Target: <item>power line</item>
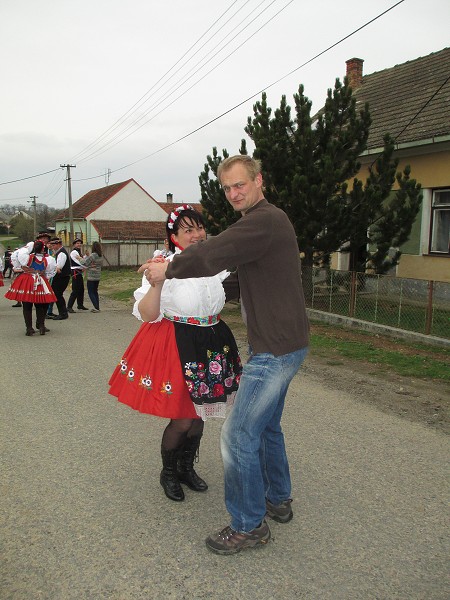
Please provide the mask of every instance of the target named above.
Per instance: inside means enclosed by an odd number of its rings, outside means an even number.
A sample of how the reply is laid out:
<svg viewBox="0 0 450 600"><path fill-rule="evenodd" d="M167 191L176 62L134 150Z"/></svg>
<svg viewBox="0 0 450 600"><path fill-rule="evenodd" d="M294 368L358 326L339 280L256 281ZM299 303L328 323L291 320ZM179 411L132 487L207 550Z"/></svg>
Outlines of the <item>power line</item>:
<svg viewBox="0 0 450 600"><path fill-rule="evenodd" d="M447 78L426 101L417 112L395 137L394 135L393 140L395 144L399 144L399 138L406 130L417 118L426 107L441 90L447 83L450 79L450 75ZM379 157L383 155L383 150L376 155L369 168L372 168L377 161Z"/></svg>
<svg viewBox="0 0 450 600"><path fill-rule="evenodd" d="M213 23L190 47L163 76L159 78L153 86L127 111L111 126L102 134L98 137L83 150L78 153L74 158L77 159L81 156L88 150L106 137L109 132L118 128L120 124L124 122L127 117L135 113L139 107L146 103L148 99L152 97L164 84L162 84L151 94L152 90L166 78L170 73L188 55L213 28L217 24L218 24L237 2L239 0L235 0ZM204 44L194 55L182 64L170 77L166 82L173 78L199 51L205 47ZM226 26L234 16L240 12L251 0L246 0L243 6L236 11L224 24ZM218 33L215 33L205 42L207 43ZM149 98L143 102L146 97L150 97Z"/></svg>
<svg viewBox="0 0 450 600"><path fill-rule="evenodd" d="M248 42L277 16L291 4L294 0L289 0L289 2L245 40L216 65L168 104L151 117L139 125L137 124L155 109L157 109L163 102L169 98L174 89L178 89L185 84L191 79L202 69L222 52L230 43L224 44L213 55L204 57L176 82L172 86L169 90L147 110L130 124L126 126L124 130L108 141L102 146L87 156L78 161L83 162L97 157L126 139L151 121L171 106L212 72L221 65L231 56L244 45ZM258 18L274 4L278 0L272 0L269 5L234 35L230 42L234 40ZM219 43L223 43L233 32L229 32ZM136 127L127 135L124 134L134 127ZM190 76L187 75L197 68ZM261 1L257 8L263 4ZM217 45L213 50L217 50ZM203 65L199 66L203 61Z"/></svg>
<svg viewBox="0 0 450 600"><path fill-rule="evenodd" d="M337 46L374 22L404 2L406 0L400 0L381 13L317 54L286 74L245 99L226 111L186 134L174 141L143 157L119 168L111 171L111 173L115 173L145 160L171 147L210 125L238 108L291 75ZM57 171L59 169L55 169L50 171L29 177L7 182L0 183L0 185L22 181ZM75 181L85 181L94 179L105 176L102 174L86 178L74 180Z"/></svg>
<svg viewBox="0 0 450 600"><path fill-rule="evenodd" d="M328 47L278 79L245 99L226 111L183 136L144 157L133 162L111 171L111 173L115 173L145 160L169 148L205 128L241 106L285 79L300 69L309 64L318 58L374 22L392 10L406 0L399 0L399 1L381 13ZM90 177L76 181L83 181L97 178L103 176L101 175Z"/></svg>
<svg viewBox="0 0 450 600"><path fill-rule="evenodd" d="M22 179L13 180L5 182L0 182L0 185L4 185L13 183L20 182L25 180L34 178L42 176L47 174L52 173L56 171L59 171L59 169L54 169L49 171L35 175L27 177L21 178Z"/></svg>
<svg viewBox="0 0 450 600"><path fill-rule="evenodd" d="M406 129L412 124L419 115L433 99L440 91L446 84L450 79L450 75L447 78L432 95L419 110L403 128L395 137L395 141L398 142L399 137L403 134Z"/></svg>

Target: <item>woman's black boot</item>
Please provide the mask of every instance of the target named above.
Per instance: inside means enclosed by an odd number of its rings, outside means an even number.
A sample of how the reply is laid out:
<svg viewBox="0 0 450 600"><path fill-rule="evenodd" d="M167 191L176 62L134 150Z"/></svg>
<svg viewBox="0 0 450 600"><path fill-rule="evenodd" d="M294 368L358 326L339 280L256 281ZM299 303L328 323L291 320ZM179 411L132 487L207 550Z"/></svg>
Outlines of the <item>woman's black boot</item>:
<svg viewBox="0 0 450 600"><path fill-rule="evenodd" d="M178 466L178 480L182 483L186 484L189 488L195 491L202 492L207 490L208 486L205 481L198 476L194 469L194 463L200 444L201 436L187 437L182 447L179 455Z"/></svg>
<svg viewBox="0 0 450 600"><path fill-rule="evenodd" d="M160 477L160 482L163 488L165 495L170 499L174 501L183 501L185 496L177 475L177 461L179 453L179 449L167 450L161 447L161 451L163 466Z"/></svg>

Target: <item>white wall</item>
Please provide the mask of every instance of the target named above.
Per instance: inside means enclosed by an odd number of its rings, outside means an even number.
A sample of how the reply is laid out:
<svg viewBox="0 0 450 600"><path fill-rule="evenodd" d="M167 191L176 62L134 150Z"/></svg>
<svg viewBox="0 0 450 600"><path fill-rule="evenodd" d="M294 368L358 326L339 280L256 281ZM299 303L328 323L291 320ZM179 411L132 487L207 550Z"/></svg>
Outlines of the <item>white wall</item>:
<svg viewBox="0 0 450 600"><path fill-rule="evenodd" d="M167 214L146 192L133 181L131 181L110 199L100 207L89 214L88 220L119 220L142 221L151 221L166 222Z"/></svg>

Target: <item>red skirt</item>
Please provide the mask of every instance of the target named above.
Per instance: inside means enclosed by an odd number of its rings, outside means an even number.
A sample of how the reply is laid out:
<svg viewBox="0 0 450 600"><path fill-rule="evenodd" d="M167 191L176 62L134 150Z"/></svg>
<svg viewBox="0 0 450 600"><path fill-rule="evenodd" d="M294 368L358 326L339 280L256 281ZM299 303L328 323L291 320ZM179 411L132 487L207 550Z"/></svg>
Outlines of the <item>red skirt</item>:
<svg viewBox="0 0 450 600"><path fill-rule="evenodd" d="M143 323L125 352L122 359L115 369L109 381L110 388L109 393L117 398L121 402L142 413L173 419L198 418L183 375L175 336L173 323L164 319L156 323Z"/></svg>
<svg viewBox="0 0 450 600"><path fill-rule="evenodd" d="M22 273L13 280L10 287L4 296L10 300L14 300L20 302L28 302L36 304L56 302L57 299L47 278L43 275L35 275L27 273Z"/></svg>

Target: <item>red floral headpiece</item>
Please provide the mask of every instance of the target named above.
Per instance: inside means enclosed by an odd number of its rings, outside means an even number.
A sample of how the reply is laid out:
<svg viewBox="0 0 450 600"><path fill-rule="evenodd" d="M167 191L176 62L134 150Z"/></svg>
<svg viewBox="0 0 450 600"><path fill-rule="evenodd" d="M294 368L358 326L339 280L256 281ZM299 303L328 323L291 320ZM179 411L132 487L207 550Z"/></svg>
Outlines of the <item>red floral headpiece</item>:
<svg viewBox="0 0 450 600"><path fill-rule="evenodd" d="M171 213L168 221L167 226L169 229L173 229L175 221L177 220L181 212L187 210L194 210L194 209L191 205L187 204L184 204L179 206Z"/></svg>

